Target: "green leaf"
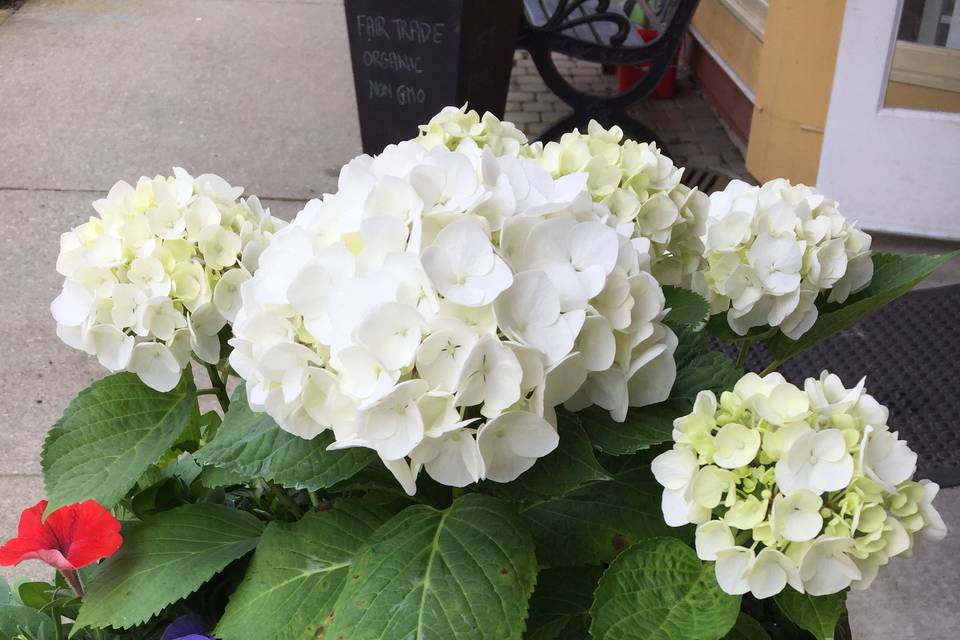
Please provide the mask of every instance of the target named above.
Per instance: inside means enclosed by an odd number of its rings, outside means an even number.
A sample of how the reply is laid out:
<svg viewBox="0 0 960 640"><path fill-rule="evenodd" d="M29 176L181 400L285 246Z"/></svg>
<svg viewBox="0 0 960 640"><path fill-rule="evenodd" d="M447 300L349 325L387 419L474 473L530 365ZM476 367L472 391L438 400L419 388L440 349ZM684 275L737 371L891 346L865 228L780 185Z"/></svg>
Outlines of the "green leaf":
<svg viewBox="0 0 960 640"><path fill-rule="evenodd" d="M730 327L727 320L727 312L720 312L709 317L704 330L710 335L726 342L738 342L748 340L752 341L768 339L779 333L778 327L760 326L751 328L746 335L740 335L733 331Z"/></svg>
<svg viewBox="0 0 960 640"><path fill-rule="evenodd" d="M235 393L222 424L211 442L196 452L195 456L198 462L226 469L245 477L259 477L276 482L287 488L315 490L329 487L354 475L376 458L372 451L360 448L332 451L325 450L333 438L329 431L311 440L306 440L282 430L268 414L251 411L247 402L244 388L240 386Z"/></svg>
<svg viewBox="0 0 960 640"><path fill-rule="evenodd" d="M558 496L533 502L521 507L520 512L534 538L539 563L549 566L593 565L607 562L634 542L656 536L681 536L690 538L688 529L673 529L665 524L661 512L662 487L655 481L647 463L630 461L608 481L596 481Z"/></svg>
<svg viewBox="0 0 960 640"><path fill-rule="evenodd" d="M9 583L2 577L0 577L0 605L4 605L10 603L11 599L11 591Z"/></svg>
<svg viewBox="0 0 960 640"><path fill-rule="evenodd" d="M589 610L593 600L593 594L602 572L600 567L588 566L586 567L565 567L549 568L541 571L537 578L537 586L530 600L530 612L527 622L527 630L523 640L580 640L588 637L589 619Z"/></svg>
<svg viewBox="0 0 960 640"><path fill-rule="evenodd" d="M27 632L29 638L40 638L53 637L54 622L47 616L32 608L15 604L0 604L0 637L5 637L12 640L21 637L21 633Z"/></svg>
<svg viewBox="0 0 960 640"><path fill-rule="evenodd" d="M618 455L629 454L672 439L673 420L690 412L692 405L688 400L672 400L640 408L632 408L628 411L625 421L621 423L614 421L607 411L595 405L574 414L558 408L557 412L560 423L572 420L581 425L595 447L607 453Z"/></svg>
<svg viewBox="0 0 960 640"><path fill-rule="evenodd" d="M119 551L99 566L87 585L87 592L77 620L78 626L127 628L145 622L165 607L192 593L232 562L251 551L256 545L263 528L262 523L249 513L216 504L191 504L161 513L123 532L124 542Z"/></svg>
<svg viewBox="0 0 960 640"><path fill-rule="evenodd" d="M696 332L689 328L678 330L679 343L675 358L678 369L677 378L671 391L671 397L664 402L639 408L630 408L623 423L618 423L611 418L608 412L595 405L574 414L558 410L558 418L569 421L571 414L578 420L595 446L606 453L618 455L628 454L672 440L673 420L690 412L697 393L702 390L711 390L717 393L732 388L743 372L735 367L723 353L707 351L706 339L702 332Z"/></svg>
<svg viewBox="0 0 960 640"><path fill-rule="evenodd" d="M574 421L565 421L559 425L560 443L557 449L538 461L532 468L510 483L491 483L491 488L495 495L510 500L519 501L559 495L575 489L590 482L610 479L609 475L596 459L593 448L582 427Z"/></svg>
<svg viewBox="0 0 960 640"><path fill-rule="evenodd" d="M798 626L814 635L819 640L834 640L838 623L845 610L846 591L826 596L812 596L800 593L788 587L775 596L775 602L788 619Z"/></svg>
<svg viewBox="0 0 960 640"><path fill-rule="evenodd" d="M716 583L713 565L702 563L690 547L676 539L663 538L644 541L633 546L612 562L598 584L592 609L591 637L595 640L714 640L721 637L734 625L739 611L740 597L725 594Z"/></svg>
<svg viewBox="0 0 960 640"><path fill-rule="evenodd" d="M508 503L478 494L468 494L458 499L443 512L423 505L410 506L378 529L350 567L350 577L335 606L332 622L319 632L316 638L354 640L378 640L382 638L455 638L459 640L518 640L522 634L530 596L536 579L537 564L529 534Z"/></svg>
<svg viewBox="0 0 960 640"><path fill-rule="evenodd" d="M694 358L709 351L706 333L702 331L697 331L693 328L688 326L682 326L674 330L678 340L678 345L674 354L674 358L678 372L689 366Z"/></svg>
<svg viewBox="0 0 960 640"><path fill-rule="evenodd" d="M701 295L689 290L674 286L664 286L663 290L666 301L665 306L669 310L663 322L673 329L685 325L696 326L706 320L709 312L709 303Z"/></svg>
<svg viewBox="0 0 960 640"><path fill-rule="evenodd" d="M671 393L671 399L685 399L692 403L700 391L710 390L719 395L722 391L731 389L743 374L743 371L735 367L730 359L721 352L711 351L694 356L687 365L679 369L678 374Z"/></svg>
<svg viewBox="0 0 960 640"><path fill-rule="evenodd" d="M738 617L735 626L724 636L724 640L771 640L769 635L762 625L753 618L745 613L741 612Z"/></svg>
<svg viewBox="0 0 960 640"><path fill-rule="evenodd" d="M216 489L216 488L242 484L250 480L250 478L236 473L230 470L211 466L203 468L199 477L199 481L201 486L207 489Z"/></svg>
<svg viewBox="0 0 960 640"><path fill-rule="evenodd" d="M18 594L20 602L27 606L38 610L42 610L52 602L54 598L55 586L45 582L24 582L19 585L18 590Z"/></svg>
<svg viewBox="0 0 960 640"><path fill-rule="evenodd" d="M907 292L932 273L960 253L955 252L938 256L920 255L899 255L877 254L873 255L874 271L873 279L866 289L853 296L842 305L831 304L822 309L816 322L811 329L802 335L799 340L792 340L781 334L775 336L766 343L775 361L782 362L857 323L869 315Z"/></svg>
<svg viewBox="0 0 960 640"><path fill-rule="evenodd" d="M83 391L70 403L61 419L50 431L44 444L42 458L44 481L49 502L47 513L65 505L93 498L108 508L115 506L146 470L170 448L182 432L190 417L195 401L195 388L189 375L185 374L176 388L168 393L161 393L146 386L133 373L118 373L99 380Z"/></svg>
<svg viewBox="0 0 960 640"><path fill-rule="evenodd" d="M332 510L310 513L295 524L272 523L267 526L243 581L233 595L215 633L221 640L243 640L254 637L258 640L313 640L332 608L347 578L351 561L359 548L389 516L387 512L358 503L338 501Z"/></svg>

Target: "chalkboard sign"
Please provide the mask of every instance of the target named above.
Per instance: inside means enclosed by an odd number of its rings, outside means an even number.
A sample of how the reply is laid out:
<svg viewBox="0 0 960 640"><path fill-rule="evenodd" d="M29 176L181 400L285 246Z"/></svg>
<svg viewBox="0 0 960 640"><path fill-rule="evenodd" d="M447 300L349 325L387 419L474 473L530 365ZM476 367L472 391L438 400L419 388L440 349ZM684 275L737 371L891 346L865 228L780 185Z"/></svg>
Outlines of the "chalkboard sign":
<svg viewBox="0 0 960 640"><path fill-rule="evenodd" d="M425 123L444 106L469 103L471 108L503 115L522 0L345 0L345 9L364 153L377 154L387 145L417 135L417 125Z"/></svg>

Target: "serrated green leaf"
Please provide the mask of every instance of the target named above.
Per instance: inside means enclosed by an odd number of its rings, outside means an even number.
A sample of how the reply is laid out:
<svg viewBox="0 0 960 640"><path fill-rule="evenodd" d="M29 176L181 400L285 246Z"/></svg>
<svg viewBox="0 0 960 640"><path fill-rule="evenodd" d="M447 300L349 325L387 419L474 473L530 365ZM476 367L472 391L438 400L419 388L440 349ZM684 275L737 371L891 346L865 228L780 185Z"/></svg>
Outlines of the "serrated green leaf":
<svg viewBox="0 0 960 640"><path fill-rule="evenodd" d="M492 492L499 497L514 501L524 501L563 494L590 482L610 479L609 475L597 460L591 442L580 425L573 421L568 420L559 424L560 440L559 446L547 456L539 460L532 468L510 483L491 483Z"/></svg>
<svg viewBox="0 0 960 640"><path fill-rule="evenodd" d="M252 412L247 403L244 387L240 386L235 392L222 424L211 442L196 452L196 458L201 463L226 469L245 477L259 477L276 482L287 488L315 490L329 487L354 475L370 463L376 457L369 449L355 448L338 451L327 451L326 447L332 442L332 434L328 431L311 440L305 440L282 430L268 414Z"/></svg>
<svg viewBox="0 0 960 640"><path fill-rule="evenodd" d="M330 511L311 512L295 524L272 523L266 528L243 581L231 597L229 604L215 631L216 637L222 640L243 640L254 637L258 640L314 640L318 631L323 625L347 578L351 561L359 548L389 516L387 512L355 502L338 501Z"/></svg>
<svg viewBox="0 0 960 640"><path fill-rule="evenodd" d="M732 629L724 636L724 640L771 640L769 635L762 625L753 618L745 613L741 612L738 617L736 623Z"/></svg>
<svg viewBox="0 0 960 640"><path fill-rule="evenodd" d="M780 333L765 342L776 362L780 363L859 322L872 313L906 293L939 268L960 253L954 253L934 256L922 255L900 255L878 254L873 255L874 276L867 288L853 296L841 305L835 304L827 305L821 310L815 325L797 340L792 340Z"/></svg>
<svg viewBox="0 0 960 640"><path fill-rule="evenodd" d="M376 640L383 638L455 638L459 640L520 640L530 597L536 579L537 565L531 538L509 503L475 493L458 498L447 510L439 511L423 505L411 506L380 527L352 563L346 586L335 604L333 620L318 633L317 639Z"/></svg>
<svg viewBox="0 0 960 640"><path fill-rule="evenodd" d="M708 343L706 334L702 331L697 331L693 328L688 326L683 326L674 330L678 340L678 345L674 353L674 358L678 373L691 363L694 358L709 351Z"/></svg>
<svg viewBox="0 0 960 640"><path fill-rule="evenodd" d="M156 462L178 439L189 419L195 402L195 388L189 375L185 374L176 388L168 393L161 393L146 386L132 373L118 373L99 380L83 391L69 404L62 418L49 432L43 447L42 462L45 487L49 502L47 513L67 504L93 498L108 508L116 505L150 465Z"/></svg>
<svg viewBox="0 0 960 640"><path fill-rule="evenodd" d="M526 504L519 509L535 541L537 557L542 565L553 566L595 565L609 561L624 549L636 541L658 536L679 536L690 538L688 529L672 529L664 523L661 511L662 487L655 482L648 463L628 464L610 480L593 482L564 494Z"/></svg>
<svg viewBox="0 0 960 640"><path fill-rule="evenodd" d="M10 603L11 599L11 592L9 584L3 577L0 577L0 605L6 604Z"/></svg>
<svg viewBox="0 0 960 640"><path fill-rule="evenodd" d="M597 566L585 567L560 567L544 569L538 576L536 588L530 600L530 612L527 622L527 630L523 640L581 640L588 637L589 619L589 610L593 600L593 594L603 569Z"/></svg>
<svg viewBox="0 0 960 640"><path fill-rule="evenodd" d="M619 424L610 417L609 412L597 406L592 406L573 414L558 409L558 422L573 420L580 424L595 447L606 453L617 455L629 454L672 440L673 419L690 413L693 404L685 399L678 399L639 408L630 408L624 422Z"/></svg>
<svg viewBox="0 0 960 640"><path fill-rule="evenodd" d="M671 392L671 399L684 399L690 401L691 405L699 392L705 390L710 390L719 395L722 391L731 389L743 374L743 371L735 367L730 359L722 353L713 351L700 354L692 358L687 365L679 369L676 381Z"/></svg>
<svg viewBox="0 0 960 640"><path fill-rule="evenodd" d="M712 564L703 564L690 547L677 539L662 538L643 541L630 548L612 562L599 582L591 612L591 635L594 640L714 640L721 637L734 625L739 611L740 597L727 595L717 585Z"/></svg>
<svg viewBox="0 0 960 640"><path fill-rule="evenodd" d="M788 587L775 596L776 604L788 619L801 628L809 632L819 640L834 640L838 623L845 611L846 592L823 596L812 596L800 593Z"/></svg>
<svg viewBox="0 0 960 640"><path fill-rule="evenodd" d="M689 290L674 286L664 286L665 306L669 310L664 319L664 323L674 329L683 326L696 326L705 321L709 312L709 303L701 295Z"/></svg>
<svg viewBox="0 0 960 640"><path fill-rule="evenodd" d="M232 562L251 551L256 546L264 525L248 513L217 504L190 504L165 512L123 531L124 542L120 550L99 566L89 581L76 625L84 627L113 627L123 629L145 622L165 607L189 595Z"/></svg>

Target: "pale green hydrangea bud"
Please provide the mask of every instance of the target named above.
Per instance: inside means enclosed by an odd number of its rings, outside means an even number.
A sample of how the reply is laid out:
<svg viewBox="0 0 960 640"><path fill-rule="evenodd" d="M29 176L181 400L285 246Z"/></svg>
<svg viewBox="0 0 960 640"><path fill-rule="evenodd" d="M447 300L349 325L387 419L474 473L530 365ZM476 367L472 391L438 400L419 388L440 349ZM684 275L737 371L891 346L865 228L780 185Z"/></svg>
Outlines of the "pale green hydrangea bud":
<svg viewBox="0 0 960 640"><path fill-rule="evenodd" d="M888 410L865 392L863 380L853 389L845 388L837 376L824 372L819 379L809 378L801 389L787 382L780 374L746 374L718 400L712 391L700 392L690 413L674 420L674 448L653 459L652 471L664 488L662 507L668 525L697 524L696 547L700 559L715 562L719 586L731 594L751 593L760 598L772 596L787 586L812 595L826 595L846 588L865 589L891 557L911 552L916 536L939 541L947 529L932 503L939 486L928 481L913 481L917 455L887 427Z"/></svg>
<svg viewBox="0 0 960 640"><path fill-rule="evenodd" d="M462 150L469 147L480 148L488 147L497 156L519 156L527 143L526 136L512 123L500 119L488 112L481 117L475 110L469 110L465 104L462 108L446 107L430 120L428 124L419 126L420 133L416 141L428 148L442 145L453 151Z"/></svg>

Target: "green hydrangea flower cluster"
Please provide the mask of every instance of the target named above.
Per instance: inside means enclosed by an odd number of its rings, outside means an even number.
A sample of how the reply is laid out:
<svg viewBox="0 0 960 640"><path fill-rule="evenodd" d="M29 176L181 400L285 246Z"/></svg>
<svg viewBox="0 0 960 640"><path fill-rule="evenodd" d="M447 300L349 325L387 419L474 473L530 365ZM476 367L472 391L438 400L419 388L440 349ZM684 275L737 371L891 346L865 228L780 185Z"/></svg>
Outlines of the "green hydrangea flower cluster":
<svg viewBox="0 0 960 640"><path fill-rule="evenodd" d="M653 460L653 474L664 487L662 506L666 521L673 526L696 523L696 549L701 560L714 561L719 585L730 594L752 593L759 598L771 597L787 586L812 595L827 595L849 587L865 590L891 557L910 553L917 535L934 541L944 538L947 529L932 502L939 488L934 482L912 480L918 456L887 426L888 410L865 392L863 380L851 390L844 387L838 376L824 372L819 379L808 378L801 390L775 372L762 377L750 372L719 399L709 390L699 393L692 412L674 421L674 447Z"/></svg>

